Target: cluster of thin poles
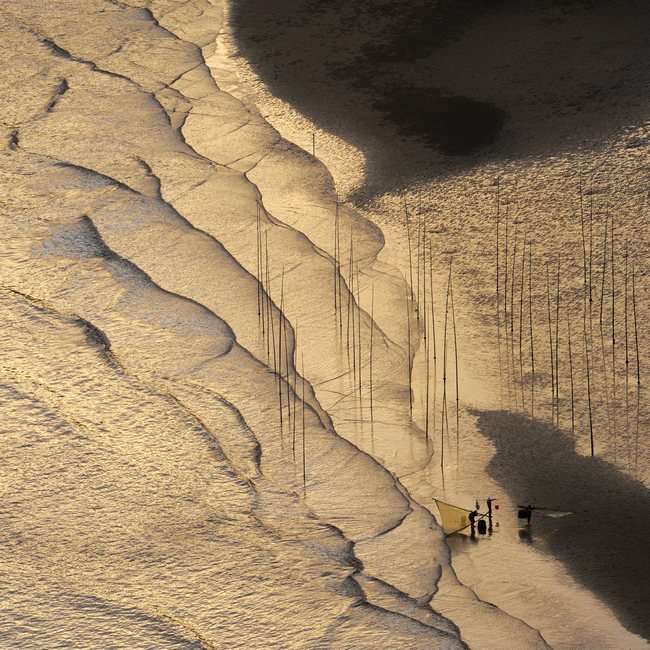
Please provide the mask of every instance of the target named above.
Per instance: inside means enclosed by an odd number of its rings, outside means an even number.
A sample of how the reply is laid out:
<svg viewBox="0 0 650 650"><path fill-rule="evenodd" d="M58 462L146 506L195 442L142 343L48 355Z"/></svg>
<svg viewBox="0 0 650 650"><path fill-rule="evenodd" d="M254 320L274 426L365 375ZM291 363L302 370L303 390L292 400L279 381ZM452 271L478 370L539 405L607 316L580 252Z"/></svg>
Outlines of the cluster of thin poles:
<svg viewBox="0 0 650 650"><path fill-rule="evenodd" d="M338 201L337 199L334 224L333 245L333 292L334 316L341 345L345 344L348 364L351 371L352 391L358 402L361 415L363 414L364 394L364 386L366 386L369 400L370 418L374 420L373 387L373 352L375 332L374 313L374 283L371 288L370 323L370 331L367 342L363 337L362 321L361 288L359 262L355 258L353 230L349 230L349 244L347 248L347 263L345 263L342 253L341 228ZM364 347L368 348L366 356L367 364L367 376L364 381Z"/></svg>
<svg viewBox="0 0 650 650"><path fill-rule="evenodd" d="M620 263L617 259L614 216L606 212L602 230L602 259L595 247L593 191L587 208L581 178L579 188L579 207L582 255L581 345L576 347L574 341L572 315L576 310L574 304L562 302L563 258L559 253L554 261L544 261L545 297L545 316L548 344L551 420L556 426L560 426L561 387L564 398L570 405L571 432L576 433L576 384L574 370L574 356L579 352L582 358L591 456L595 455L595 402L596 372L601 376L609 431L614 437L614 453L617 454L618 403L617 398L617 341L616 337L617 293L621 291ZM539 371L539 360L534 354L546 344L535 340L535 299L533 291L533 271L539 272L540 265L534 261L532 243L525 228L523 237L519 238L519 223L510 217L508 203L503 214L500 181L496 181L496 258L495 273L496 315L499 361L502 357L501 341L506 340L505 366L510 403L535 417L536 360ZM625 436L628 443L628 466L632 465L631 448L629 442L629 388L633 337L636 362L637 401L637 431L634 459L635 468L638 462L638 429L641 377L637 315L635 270L626 240L623 244L623 317L625 353ZM597 314L600 350L596 349L595 319ZM610 321L608 329L604 317L609 300ZM568 387L560 383L568 368ZM566 351L566 363L561 367L562 348ZM526 394L525 385L530 384L530 400ZM560 333L566 326L566 340ZM528 332L526 337L526 317L528 321ZM611 343L609 352L605 341Z"/></svg>
<svg viewBox="0 0 650 650"><path fill-rule="evenodd" d="M412 224L406 200L403 197L403 205L407 239L410 285L405 286L407 334L409 407L411 416L413 411L411 312L415 311L416 321L422 326L425 363L424 408L424 428L426 440L436 428L438 361L438 349L434 295L433 247L420 213L416 230ZM456 429L456 450L458 458L460 443L460 409L459 386L458 343L453 292L453 262L450 257L448 268L442 343L442 390L440 424L440 444L439 448L440 466L444 468L445 456L445 440L450 441L449 411L448 406L447 375L451 353L449 346L453 331L453 339ZM415 230L415 243L411 237Z"/></svg>
<svg viewBox="0 0 650 650"><path fill-rule="evenodd" d="M363 408L364 386L368 388L370 419L374 421L374 378L375 304L374 283L371 288L370 305L370 331L367 342L363 339L361 293L359 264L355 257L353 233L351 229L344 253L340 219L337 200L333 236L333 312L340 337L341 345L345 345L354 393L359 398L361 412ZM431 244L421 217L415 235L405 198L404 211L409 257L409 282L405 284L405 298L407 345L407 374L409 413L413 416L413 331L418 331L421 324L426 362L424 425L426 439L430 438L435 427L437 402L438 351L433 285L433 258ZM458 345L452 282L452 265L450 259L445 306L442 375L443 393L440 431L441 441L440 448L441 466L444 462L445 439L449 440L449 422L447 386L447 371L451 355L450 345L453 331L456 416L456 435L459 439L459 412ZM363 352L367 346L367 362L364 366ZM415 328L411 316L413 312L418 323ZM363 374L367 367L367 378Z"/></svg>
<svg viewBox="0 0 650 650"><path fill-rule="evenodd" d="M306 466L305 403L304 357L302 359L301 377L297 373L297 355L298 325L296 324L293 340L293 349L290 351L290 336L291 326L284 314L285 304L284 282L285 268L281 270L279 310L275 308L271 290L271 279L268 242L268 230L262 227L262 207L258 201L256 220L257 244L257 299L258 327L264 342L268 368L272 367L278 390L278 415L282 444L284 440L285 425L291 436L291 446L294 465L298 462L296 447L298 432L298 386L300 382L301 462L303 490L306 490L307 479Z"/></svg>

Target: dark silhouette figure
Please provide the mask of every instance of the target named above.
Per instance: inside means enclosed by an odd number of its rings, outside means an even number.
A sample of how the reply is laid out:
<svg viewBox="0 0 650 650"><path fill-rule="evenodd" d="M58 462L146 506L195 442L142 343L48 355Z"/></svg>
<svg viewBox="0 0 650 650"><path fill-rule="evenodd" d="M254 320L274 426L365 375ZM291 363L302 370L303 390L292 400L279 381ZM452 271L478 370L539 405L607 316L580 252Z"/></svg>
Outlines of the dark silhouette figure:
<svg viewBox="0 0 650 650"><path fill-rule="evenodd" d="M469 517L471 529L471 536L473 537L475 534L475 522L478 512L475 508L474 510L470 512Z"/></svg>
<svg viewBox="0 0 650 650"><path fill-rule="evenodd" d="M491 536L493 530L492 509L492 498L488 496L486 503L487 503L488 515L488 531Z"/></svg>
<svg viewBox="0 0 650 650"><path fill-rule="evenodd" d="M518 505L519 511L518 517L527 519L527 526L530 526L531 519L532 515L532 511L536 508L529 504L530 505L524 506Z"/></svg>

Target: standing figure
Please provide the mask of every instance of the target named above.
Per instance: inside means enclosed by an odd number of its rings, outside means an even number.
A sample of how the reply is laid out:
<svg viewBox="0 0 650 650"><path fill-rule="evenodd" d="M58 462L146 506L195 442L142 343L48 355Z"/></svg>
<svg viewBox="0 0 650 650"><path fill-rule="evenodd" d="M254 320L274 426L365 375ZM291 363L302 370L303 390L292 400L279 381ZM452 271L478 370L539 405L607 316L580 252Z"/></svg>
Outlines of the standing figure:
<svg viewBox="0 0 650 650"><path fill-rule="evenodd" d="M474 510L470 512L469 517L471 529L471 536L473 537L475 534L475 520L478 513L478 509L474 509Z"/></svg>
<svg viewBox="0 0 650 650"><path fill-rule="evenodd" d="M489 533L491 534L493 529L492 512L492 498L488 495L487 501L488 517Z"/></svg>
<svg viewBox="0 0 650 650"><path fill-rule="evenodd" d="M518 516L520 518L527 518L527 526L530 526L531 519L532 515L532 511L536 508L530 504L526 506L516 506L520 508Z"/></svg>

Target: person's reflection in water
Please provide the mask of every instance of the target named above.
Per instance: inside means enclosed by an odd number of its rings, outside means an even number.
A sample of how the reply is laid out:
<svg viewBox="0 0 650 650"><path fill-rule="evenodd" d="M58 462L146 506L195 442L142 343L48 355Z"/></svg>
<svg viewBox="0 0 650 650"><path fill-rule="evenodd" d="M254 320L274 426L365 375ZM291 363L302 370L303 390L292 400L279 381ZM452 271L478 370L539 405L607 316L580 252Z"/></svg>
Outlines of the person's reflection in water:
<svg viewBox="0 0 650 650"><path fill-rule="evenodd" d="M526 529L521 529L518 531L520 543L521 542L528 543L533 543L533 538L530 532L530 530Z"/></svg>

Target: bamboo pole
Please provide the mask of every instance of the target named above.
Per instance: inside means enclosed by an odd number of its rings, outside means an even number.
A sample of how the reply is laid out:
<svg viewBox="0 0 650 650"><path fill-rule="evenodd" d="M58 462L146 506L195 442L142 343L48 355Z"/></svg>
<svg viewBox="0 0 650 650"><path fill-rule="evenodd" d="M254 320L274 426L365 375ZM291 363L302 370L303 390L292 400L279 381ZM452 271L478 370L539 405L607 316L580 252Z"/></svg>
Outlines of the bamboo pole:
<svg viewBox="0 0 650 650"><path fill-rule="evenodd" d="M518 232L518 224L515 222L515 231L512 258L511 291L510 292L510 350L512 374L512 381L515 400L515 409L518 405L518 395L515 383L516 382L515 355L514 312L515 312L514 305L516 274L517 246L518 242L517 238Z"/></svg>
<svg viewBox="0 0 650 650"><path fill-rule="evenodd" d="M282 348L283 320L284 298L284 269L283 267L281 278L281 290L280 307L278 315L278 381L279 403L280 425L282 430L283 418L282 380L283 382L282 363L283 359Z"/></svg>
<svg viewBox="0 0 650 650"><path fill-rule="evenodd" d="M412 250L409 218L407 204L405 195L403 196L404 210L407 233L408 252L409 258L409 284L412 289L413 286L413 271Z"/></svg>
<svg viewBox="0 0 650 650"><path fill-rule="evenodd" d="M261 304L261 321L263 341L268 342L268 321L267 317L268 305L268 296L265 279L264 252L262 245L262 238L261 225L260 223L259 242L259 257L258 261L259 265ZM267 347L267 364L269 360L269 355L268 344Z"/></svg>
<svg viewBox="0 0 650 650"><path fill-rule="evenodd" d="M419 323L420 317L420 311L419 307L420 301L420 285L421 251L422 229L422 219L421 212L418 216L419 220L418 227L418 234L416 258L416 300L415 304L416 314L416 319Z"/></svg>
<svg viewBox="0 0 650 650"><path fill-rule="evenodd" d="M603 257L601 279L601 290L599 310L599 320L602 333L604 300L605 284L607 261L607 246L608 224L608 215L606 212L605 217L604 233L603 248Z"/></svg>
<svg viewBox="0 0 650 650"><path fill-rule="evenodd" d="M524 380L523 375L524 370L523 357L523 335L524 313L524 297L525 275L526 249L526 233L525 231L522 248L521 272L520 293L519 316L519 362L522 412L525 410Z"/></svg>
<svg viewBox="0 0 650 650"><path fill-rule="evenodd" d="M270 346L271 340L272 318L271 320L272 312L271 302L270 279L268 245L268 231L265 231L265 263L266 285L266 296L267 318L266 322L267 324L267 363L270 359ZM275 348L272 349L275 355Z"/></svg>
<svg viewBox="0 0 650 650"><path fill-rule="evenodd" d="M589 347L587 331L587 298L588 294L587 273L587 253L584 214L582 184L582 176L580 176L580 208L581 230L583 257L583 333L587 386L588 408L590 435L590 448L591 456L594 457L593 419L592 410Z"/></svg>
<svg viewBox="0 0 650 650"><path fill-rule="evenodd" d="M350 268L350 286L349 290L351 295L351 316L352 338L352 356L354 388L356 394L357 382L357 329L355 321L355 311L357 311L357 317L358 315L358 310L355 310L355 281L354 266L351 261Z"/></svg>
<svg viewBox="0 0 650 650"><path fill-rule="evenodd" d="M262 296L261 277L262 273L260 256L261 252L261 234L260 211L259 203L256 199L256 248L257 270L257 303L258 323L258 327L262 328L263 333L262 318Z"/></svg>
<svg viewBox="0 0 650 650"><path fill-rule="evenodd" d="M509 204L506 204L505 229L505 252L504 275L504 301L503 305L504 315L504 324L507 324L507 304L508 282L508 264L509 242Z"/></svg>
<svg viewBox="0 0 650 650"><path fill-rule="evenodd" d="M635 285L635 267L633 263L632 268L632 294L633 316L634 328L636 357L637 375L637 385L640 386L641 384L640 361L639 356L639 344L637 322L636 296Z"/></svg>
<svg viewBox="0 0 650 650"><path fill-rule="evenodd" d="M510 329L511 339L514 346L514 296L515 290L516 270L517 248L518 224L515 222L515 230L513 247L512 266L510 300ZM514 367L514 361L513 363L513 369Z"/></svg>
<svg viewBox="0 0 650 650"><path fill-rule="evenodd" d="M588 407L590 431L590 444L591 456L594 456L593 421L591 391L590 363L589 354L589 344L587 332L587 298L589 294L587 279L588 275L587 270L588 266L584 212L582 182L582 176L580 176L579 194L580 202L580 213L581 231L583 255L583 332L585 356L585 363L587 379Z"/></svg>
<svg viewBox="0 0 650 650"><path fill-rule="evenodd" d="M615 329L615 239L614 216L612 213L610 231L611 236L610 240L611 244L610 247L611 261L610 265L611 275L611 333L612 355L612 430L615 436L617 427L617 391L616 368L616 352ZM614 446L615 462L618 454L618 445L615 437Z"/></svg>
<svg viewBox="0 0 650 650"><path fill-rule="evenodd" d="M284 320L284 280L285 270L283 266L281 276L280 308L279 313L278 339L279 343L278 348L278 365L280 381L283 377L283 347L282 349L283 334L285 339L285 349L286 347L286 329Z"/></svg>
<svg viewBox="0 0 650 650"><path fill-rule="evenodd" d="M571 407L571 428L572 434L575 438L575 409L574 384L571 338L571 327L569 310L566 310L567 318L568 349L570 385Z"/></svg>
<svg viewBox="0 0 650 650"><path fill-rule="evenodd" d="M560 410L559 401L559 387L560 383L559 374L559 326L560 304L560 258L558 258L557 265L557 280L556 303L555 354L555 381L556 387L555 391L556 399L556 422L559 429L559 408Z"/></svg>
<svg viewBox="0 0 650 650"><path fill-rule="evenodd" d="M546 261L546 278L547 300L547 311L548 321L549 343L551 376L551 386L552 392L551 401L552 417L551 419L554 423L555 386L554 367L554 357L552 333L551 308L550 295L550 286L549 265Z"/></svg>
<svg viewBox="0 0 650 650"><path fill-rule="evenodd" d="M352 271L353 247L352 228L350 231L350 242L348 266L348 276L347 299L347 330L346 343L348 358L348 365L350 362L350 323L352 304ZM355 384L356 382L356 371L355 373Z"/></svg>
<svg viewBox="0 0 650 650"><path fill-rule="evenodd" d="M587 305L588 285L587 281L588 273L586 234L584 212L583 189L583 183L582 174L579 175L579 196L580 218L582 248L583 260L583 335L585 339L585 350L587 350L586 343L586 321ZM587 359L587 366L588 364L588 357Z"/></svg>
<svg viewBox="0 0 650 650"><path fill-rule="evenodd" d="M534 417L535 389L535 368L534 345L533 309L532 286L532 243L529 243L529 272L528 276L529 282L529 316L531 368L532 379L531 388L531 418Z"/></svg>
<svg viewBox="0 0 650 650"><path fill-rule="evenodd" d="M589 347L593 358L593 195L593 174L591 180L590 206L589 223L589 255L588 278L588 293L589 299L588 303L589 317Z"/></svg>
<svg viewBox="0 0 650 650"><path fill-rule="evenodd" d="M590 435L590 448L591 456L594 457L594 442L593 419L592 408L591 385L589 351L586 322L586 312L583 316L583 328L586 364L587 384L588 408Z"/></svg>
<svg viewBox="0 0 650 650"><path fill-rule="evenodd" d="M282 318L285 344L285 358L286 380L287 388L286 392L287 396L287 415L289 423L291 427L291 419L292 415L289 389L291 384L290 367L290 361L288 340L288 331L290 327L287 319L284 315L284 306L281 310L282 314ZM284 297L283 295L282 300L283 306L284 304ZM295 346L295 339L294 344Z"/></svg>
<svg viewBox="0 0 650 650"><path fill-rule="evenodd" d="M271 334L272 341L273 361L273 370L277 378L277 369L276 346L274 319L272 309L271 307L270 310ZM270 290L271 288L270 275L268 267L268 254L267 257L267 286L269 293L269 301L271 301L271 297Z"/></svg>
<svg viewBox="0 0 650 650"><path fill-rule="evenodd" d="M586 241L584 217L583 195L582 184L582 176L580 173L579 182L579 194L580 216L581 233L582 237L583 261L583 282L585 297L587 290L587 262Z"/></svg>
<svg viewBox="0 0 650 650"><path fill-rule="evenodd" d="M624 325L625 347L625 392L626 426L625 431L628 456L628 469L631 465L631 452L629 434L629 341L628 318L628 245L626 240L624 248Z"/></svg>
<svg viewBox="0 0 650 650"><path fill-rule="evenodd" d="M302 393L301 397L302 405L302 468L303 490L306 495L306 445L305 422L305 384L304 361L304 354L301 352L301 373Z"/></svg>
<svg viewBox="0 0 650 650"><path fill-rule="evenodd" d="M453 281L450 273L450 297L451 303L452 323L454 346L455 380L456 421L456 431L457 453L457 464L458 466L459 450L459 380L458 357L457 332L456 326L454 300L453 293Z"/></svg>
<svg viewBox="0 0 650 650"><path fill-rule="evenodd" d="M451 280L452 260L450 260L449 272L447 286L445 305L444 336L443 353L443 399L441 425L441 468L444 467L444 443L445 423L449 421L447 419L446 396L447 362L447 336L448 320Z"/></svg>
<svg viewBox="0 0 650 650"><path fill-rule="evenodd" d="M499 261L500 244L499 239L500 215L500 180L497 175L496 205L496 286L497 304L499 301L499 280L500 278Z"/></svg>
<svg viewBox="0 0 650 650"><path fill-rule="evenodd" d="M425 401L425 439L429 439L429 413L430 381L430 337L427 336L428 332L427 288L427 279L426 275L427 267L426 246L425 244L424 249L423 271L424 269L423 288L424 299L423 304L424 338L426 366ZM428 256L430 260L431 255Z"/></svg>
<svg viewBox="0 0 650 650"><path fill-rule="evenodd" d="M434 377L433 394L433 426L435 429L435 423L437 400L437 347L436 336L435 313L435 308L433 298L433 270L431 241L429 238L429 248L430 252L429 261L430 302L431 320L431 338L429 345L433 344L433 373Z"/></svg>
<svg viewBox="0 0 650 650"><path fill-rule="evenodd" d="M342 326L343 322L342 313L342 299L341 252L340 229L340 218L338 196L337 194L336 217L336 234L335 232L337 256L336 265L336 284L338 295L338 310L339 332L340 339L342 339Z"/></svg>
<svg viewBox="0 0 650 650"><path fill-rule="evenodd" d="M428 334L427 301L427 256L426 239L423 237L423 261L422 265L423 269L423 318L424 325L423 330L423 336L426 349L428 343Z"/></svg>
<svg viewBox="0 0 650 650"><path fill-rule="evenodd" d="M274 373L276 381L278 380L277 369L276 351L275 342L275 334L274 319L272 319L271 324L272 335L273 341L273 347L274 369ZM283 421L281 403L281 399L280 401L279 418L281 431L282 433L283 425ZM281 398L281 392L280 395Z"/></svg>
<svg viewBox="0 0 650 650"><path fill-rule="evenodd" d="M297 412L296 408L297 404L297 352L298 330L298 324L296 321L294 335L294 345L293 358L294 362L293 373L293 412L292 435L292 451L294 466L296 462L296 422Z"/></svg>
<svg viewBox="0 0 650 650"><path fill-rule="evenodd" d="M410 416L412 419L412 409L413 405L412 394L412 380L411 375L412 371L411 358L411 340L410 309L409 304L410 300L409 291L409 287L405 284L406 307L407 323L407 352L408 374L409 409Z"/></svg>
<svg viewBox="0 0 650 650"><path fill-rule="evenodd" d="M503 408L503 381L501 363L502 358L501 347L501 329L500 306L500 265L499 261L500 253L500 180L497 175L496 204L496 267L495 271L496 287L496 310L497 332L498 358L497 367L498 365L500 396L500 404Z"/></svg>
<svg viewBox="0 0 650 650"><path fill-rule="evenodd" d="M357 365L358 367L358 381L360 405L361 409L363 408L362 393L362 346L361 323L362 308L361 307L361 295L359 277L359 266L357 263L356 268L356 275L357 307L357 322L358 330L357 339L358 361Z"/></svg>
<svg viewBox="0 0 650 650"><path fill-rule="evenodd" d="M429 321L427 306L427 265L426 244L424 250L424 259L423 263L424 271L424 305L423 309L424 331L424 348L426 367L425 397L424 406L424 436L427 441L429 438L429 394L431 379L431 370L430 351L431 341L428 335ZM431 260L431 252L429 252L429 260Z"/></svg>
<svg viewBox="0 0 650 650"><path fill-rule="evenodd" d="M592 289L593 285L592 275L593 269L593 195L593 175L591 181L590 207L589 222L589 304L593 303Z"/></svg>
<svg viewBox="0 0 650 650"><path fill-rule="evenodd" d="M607 367L605 345L605 341L603 317L607 266L608 238L608 213L606 210L605 217L603 243L603 252L601 276L601 287L599 303L599 327L601 347L602 371L605 396L605 404L607 417L607 421L610 437L612 433L612 419L609 395L609 382L607 374Z"/></svg>
<svg viewBox="0 0 650 650"><path fill-rule="evenodd" d="M508 393L510 400L512 397L512 386L510 370L510 346L508 332L508 313L507 304L508 300L509 258L509 203L507 203L505 213L505 245L504 268L503 310L504 316L504 328L506 351L506 369L508 389Z"/></svg>
<svg viewBox="0 0 650 650"><path fill-rule="evenodd" d="M334 226L333 245L334 252L333 256L334 260L333 267L333 288L334 312L335 320L338 320L338 265L338 239L337 235L338 227L338 194L336 197Z"/></svg>
<svg viewBox="0 0 650 650"><path fill-rule="evenodd" d="M374 282L371 289L371 312L370 316L371 322L370 340L369 349L369 389L370 415L371 421L374 421L373 402L373 351L374 329Z"/></svg>
<svg viewBox="0 0 650 650"><path fill-rule="evenodd" d="M261 288L260 286L261 300L261 321L263 341L263 348L265 341L268 341L268 320L266 319L267 309L267 292L265 279L264 250L262 243L262 238L261 221L260 224L260 231L258 234L258 263ZM269 352L267 347L267 365L269 360Z"/></svg>
<svg viewBox="0 0 650 650"><path fill-rule="evenodd" d="M634 437L634 469L638 478L639 466L639 427L641 419L641 384L636 384L636 433Z"/></svg>

